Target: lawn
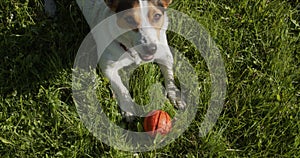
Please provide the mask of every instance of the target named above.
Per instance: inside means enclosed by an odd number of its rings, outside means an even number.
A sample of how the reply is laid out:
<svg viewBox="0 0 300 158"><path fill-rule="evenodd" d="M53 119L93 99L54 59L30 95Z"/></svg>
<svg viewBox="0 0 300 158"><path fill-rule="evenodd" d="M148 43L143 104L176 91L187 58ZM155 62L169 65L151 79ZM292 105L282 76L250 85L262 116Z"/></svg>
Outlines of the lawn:
<svg viewBox="0 0 300 158"><path fill-rule="evenodd" d="M198 109L197 116L186 131L178 138L164 147L153 151L135 153L117 150L101 142L85 127L78 114L72 95L72 69L77 51L82 41L89 32L88 26L75 2L64 0L58 2L58 17L49 19L43 12L42 0L1 0L0 5L0 137L0 157L298 157L300 153L300 34L300 6L298 0L272 0L234 0L230 1L222 0L196 1L186 0L174 1L170 7L184 13L197 20L202 26L206 28L216 44L224 61L227 78L227 92L222 112L212 130L204 137L199 136L199 129L209 101L211 80L206 64L201 55L190 43L173 33L169 33L170 45L180 50L194 68L201 86L200 95L201 100ZM147 64L139 68L135 73L134 78L130 80L131 88L137 102L145 105L150 99L145 95L150 85L163 79L155 64ZM99 85L97 93L101 103L107 107L106 111L112 121L127 129L139 130L141 120L131 124L123 123L117 109L116 102L111 92L109 82L99 73ZM177 113L174 109L166 107L172 113Z"/></svg>

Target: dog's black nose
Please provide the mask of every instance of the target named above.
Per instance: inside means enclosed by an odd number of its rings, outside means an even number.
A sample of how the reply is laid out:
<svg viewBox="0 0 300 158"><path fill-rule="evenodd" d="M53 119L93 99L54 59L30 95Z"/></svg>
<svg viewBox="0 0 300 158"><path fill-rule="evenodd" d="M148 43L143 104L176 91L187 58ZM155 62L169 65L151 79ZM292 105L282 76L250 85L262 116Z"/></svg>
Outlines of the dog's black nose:
<svg viewBox="0 0 300 158"><path fill-rule="evenodd" d="M157 45L152 43L148 44L143 45L143 49L148 55L152 55L156 53L157 49Z"/></svg>

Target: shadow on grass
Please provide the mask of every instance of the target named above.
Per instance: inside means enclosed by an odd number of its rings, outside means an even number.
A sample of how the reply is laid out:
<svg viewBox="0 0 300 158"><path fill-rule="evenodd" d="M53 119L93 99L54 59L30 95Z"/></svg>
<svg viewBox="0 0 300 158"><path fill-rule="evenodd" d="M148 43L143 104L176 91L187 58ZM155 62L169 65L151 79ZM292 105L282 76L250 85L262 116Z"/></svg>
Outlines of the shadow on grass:
<svg viewBox="0 0 300 158"><path fill-rule="evenodd" d="M53 19L47 18L44 13L42 5L37 3L21 4L10 2L4 2L3 6L10 8L11 12L6 12L1 20L4 25L1 29L1 35L0 47L2 48L0 51L0 94L6 95L13 95L16 93L31 93L39 89L41 85L46 86L52 84L56 84L55 82L59 77L60 72L65 71L71 74L71 70L76 53L85 35L88 31L88 27L75 2L60 2L58 5L59 11L57 16Z"/></svg>

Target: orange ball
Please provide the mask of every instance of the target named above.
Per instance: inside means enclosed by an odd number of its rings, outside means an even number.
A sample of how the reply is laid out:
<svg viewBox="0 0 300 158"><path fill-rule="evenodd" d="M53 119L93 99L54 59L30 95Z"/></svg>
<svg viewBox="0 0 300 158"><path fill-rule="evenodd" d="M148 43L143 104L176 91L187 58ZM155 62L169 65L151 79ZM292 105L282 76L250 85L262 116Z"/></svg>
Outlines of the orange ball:
<svg viewBox="0 0 300 158"><path fill-rule="evenodd" d="M166 134L171 130L172 124L171 119L168 113L164 111L160 110L154 110L147 114L147 115L144 120L144 129L149 135L153 137L156 136L157 133L161 133L159 134L164 135Z"/></svg>

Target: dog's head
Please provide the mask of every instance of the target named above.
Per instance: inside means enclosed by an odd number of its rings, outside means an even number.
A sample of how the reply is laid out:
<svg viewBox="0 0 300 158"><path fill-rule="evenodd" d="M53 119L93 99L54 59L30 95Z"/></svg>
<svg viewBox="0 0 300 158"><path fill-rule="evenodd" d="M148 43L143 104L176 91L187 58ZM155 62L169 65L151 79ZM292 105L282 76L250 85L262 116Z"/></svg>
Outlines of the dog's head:
<svg viewBox="0 0 300 158"><path fill-rule="evenodd" d="M154 59L154 54L157 52L158 46L161 43L165 44L166 40L165 32L167 27L167 17L165 11L167 7L168 7L172 0L105 0L106 3L110 8L113 12L117 13L117 25L121 28L129 29L132 30L128 32L119 37L117 40L120 44L125 50L135 46L138 53L142 60L147 61Z"/></svg>

